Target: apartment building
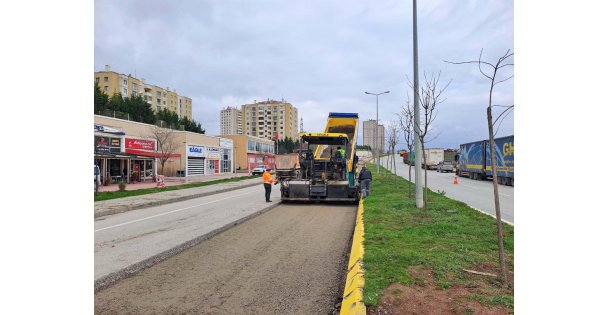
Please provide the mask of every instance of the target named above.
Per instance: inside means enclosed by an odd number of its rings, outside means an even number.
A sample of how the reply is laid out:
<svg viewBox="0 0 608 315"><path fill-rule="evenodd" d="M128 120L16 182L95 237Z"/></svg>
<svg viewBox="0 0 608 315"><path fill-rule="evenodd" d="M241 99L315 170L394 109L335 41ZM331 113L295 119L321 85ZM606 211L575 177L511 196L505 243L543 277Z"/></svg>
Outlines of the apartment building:
<svg viewBox="0 0 608 315"><path fill-rule="evenodd" d="M276 135L280 139L287 138L298 139L298 109L290 103L283 100L279 101L269 100L261 102L254 101L254 104L246 104L241 106L242 120L242 130L243 134L268 139L273 139Z"/></svg>
<svg viewBox="0 0 608 315"><path fill-rule="evenodd" d="M371 120L371 119L363 122L363 145L369 145L375 152L376 148L381 152L384 152L385 148L385 129L383 125L379 125L376 120ZM377 129L377 133L373 132Z"/></svg>
<svg viewBox="0 0 608 315"><path fill-rule="evenodd" d="M163 88L155 85L147 84L143 78L139 79L132 76L112 71L109 65L106 65L104 71L98 71L94 73L94 80L103 92L111 96L116 93L120 93L123 97L142 96L146 102L150 104L153 111L158 112L165 108L178 114L179 118L186 117L192 121L192 100L187 97L178 95L175 89L171 90L169 87Z"/></svg>
<svg viewBox="0 0 608 315"><path fill-rule="evenodd" d="M243 135L242 122L242 111L238 108L230 106L226 108L221 110L220 117L220 135Z"/></svg>

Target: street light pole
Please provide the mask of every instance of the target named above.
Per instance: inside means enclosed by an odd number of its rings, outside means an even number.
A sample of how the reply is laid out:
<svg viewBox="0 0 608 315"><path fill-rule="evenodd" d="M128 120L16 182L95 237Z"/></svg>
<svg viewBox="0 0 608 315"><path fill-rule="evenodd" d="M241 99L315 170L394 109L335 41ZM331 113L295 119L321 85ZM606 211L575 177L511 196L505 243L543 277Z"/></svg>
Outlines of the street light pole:
<svg viewBox="0 0 608 315"><path fill-rule="evenodd" d="M416 0L413 0L413 41L414 73L414 118L415 140L415 187L416 185L415 194L416 204L417 208L422 208L424 205L423 197L422 174L421 161L422 163L422 146L420 136L420 120L419 97L418 57L417 28L417 4Z"/></svg>
<svg viewBox="0 0 608 315"><path fill-rule="evenodd" d="M374 150L376 151L377 163L377 173L379 173L380 159L379 153L378 138L378 130L379 126L378 115L378 96L382 94L390 93L390 91L384 91L386 92L379 93L375 93L365 92L365 94L375 95L376 97L376 125L374 129Z"/></svg>

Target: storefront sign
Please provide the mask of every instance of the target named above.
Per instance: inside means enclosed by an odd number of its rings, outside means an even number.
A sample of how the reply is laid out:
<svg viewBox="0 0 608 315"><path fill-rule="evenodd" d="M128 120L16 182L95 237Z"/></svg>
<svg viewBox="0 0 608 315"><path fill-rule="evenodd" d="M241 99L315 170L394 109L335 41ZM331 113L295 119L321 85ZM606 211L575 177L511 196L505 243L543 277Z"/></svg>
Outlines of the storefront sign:
<svg viewBox="0 0 608 315"><path fill-rule="evenodd" d="M208 147L206 148L207 152L207 158L212 159L220 159L220 152L219 148L215 147Z"/></svg>
<svg viewBox="0 0 608 315"><path fill-rule="evenodd" d="M127 138L125 140L125 147L128 149L139 149L153 151L155 150L155 147L156 141Z"/></svg>
<svg viewBox="0 0 608 315"><path fill-rule="evenodd" d="M207 151L205 147L199 146L188 145L187 148L187 156L190 157L207 157Z"/></svg>
<svg viewBox="0 0 608 315"><path fill-rule="evenodd" d="M94 146L95 152L100 153L117 153L121 152L121 138L115 138L95 136L94 139Z"/></svg>
<svg viewBox="0 0 608 315"><path fill-rule="evenodd" d="M101 125L95 124L94 125L94 131L108 133L120 135L125 135L125 133L123 131L113 128Z"/></svg>
<svg viewBox="0 0 608 315"><path fill-rule="evenodd" d="M222 148L226 148L231 149L233 146L233 140L231 139L220 138L220 147Z"/></svg>

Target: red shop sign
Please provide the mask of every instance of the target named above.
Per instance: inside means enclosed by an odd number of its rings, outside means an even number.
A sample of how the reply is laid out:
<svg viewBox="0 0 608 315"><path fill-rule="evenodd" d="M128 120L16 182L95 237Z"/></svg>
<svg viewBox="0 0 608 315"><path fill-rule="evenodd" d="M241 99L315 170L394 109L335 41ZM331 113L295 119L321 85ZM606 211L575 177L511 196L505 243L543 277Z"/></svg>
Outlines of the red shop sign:
<svg viewBox="0 0 608 315"><path fill-rule="evenodd" d="M155 150L155 141L146 140L134 139L126 138L125 141L125 148L130 149L136 149L151 150L151 151Z"/></svg>

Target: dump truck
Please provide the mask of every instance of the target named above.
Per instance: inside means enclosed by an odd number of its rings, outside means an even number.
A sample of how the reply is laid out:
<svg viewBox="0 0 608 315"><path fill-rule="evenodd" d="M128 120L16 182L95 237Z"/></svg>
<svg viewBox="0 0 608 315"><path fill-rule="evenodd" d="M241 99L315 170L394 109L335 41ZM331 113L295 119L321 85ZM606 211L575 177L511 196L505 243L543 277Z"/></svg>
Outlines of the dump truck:
<svg viewBox="0 0 608 315"><path fill-rule="evenodd" d="M297 155L291 154L282 154L275 157L277 179L281 185L281 200L285 202L292 201L326 201L359 202L359 184L356 179L357 168L356 143L358 124L358 113L329 113L327 123L323 132L305 132L299 134L300 149ZM339 152L339 148L344 150L344 157Z"/></svg>
<svg viewBox="0 0 608 315"><path fill-rule="evenodd" d="M458 154L458 163L457 172L458 176L468 175L469 178L477 180L484 180L488 177L492 176L490 147L489 140L481 140L460 145L460 151ZM497 167L497 180L499 184L505 185L514 186L514 136L507 136L494 139L495 144Z"/></svg>

